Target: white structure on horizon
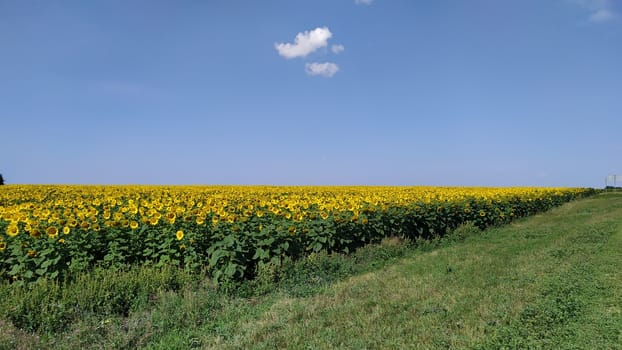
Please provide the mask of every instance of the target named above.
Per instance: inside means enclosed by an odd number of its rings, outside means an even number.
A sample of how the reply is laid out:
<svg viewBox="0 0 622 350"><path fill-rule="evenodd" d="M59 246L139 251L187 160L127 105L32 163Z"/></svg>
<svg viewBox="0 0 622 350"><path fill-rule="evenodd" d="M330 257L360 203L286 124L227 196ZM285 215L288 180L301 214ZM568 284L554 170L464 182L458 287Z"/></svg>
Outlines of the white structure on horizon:
<svg viewBox="0 0 622 350"><path fill-rule="evenodd" d="M605 188L612 187L616 188L617 187L622 187L622 175L610 175L606 177L605 184Z"/></svg>

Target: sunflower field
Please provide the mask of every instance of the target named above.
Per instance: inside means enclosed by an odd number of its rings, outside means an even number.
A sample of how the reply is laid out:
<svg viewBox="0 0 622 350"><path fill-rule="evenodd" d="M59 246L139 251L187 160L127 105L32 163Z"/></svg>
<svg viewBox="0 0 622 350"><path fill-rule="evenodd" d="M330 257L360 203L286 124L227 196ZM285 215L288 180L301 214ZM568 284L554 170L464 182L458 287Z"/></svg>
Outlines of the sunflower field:
<svg viewBox="0 0 622 350"><path fill-rule="evenodd" d="M82 186L52 185L9 185L0 188L0 278L22 284L45 278L58 279L69 274L96 268L122 268L135 264L158 266L169 265L196 270L206 269L213 279L252 277L259 263L278 263L285 258L295 259L319 251L346 252L389 236L417 239L440 236L469 221L481 228L508 223L517 218L541 212L575 199L593 194L596 190L581 188L466 188L452 187L284 187L254 186Z"/></svg>

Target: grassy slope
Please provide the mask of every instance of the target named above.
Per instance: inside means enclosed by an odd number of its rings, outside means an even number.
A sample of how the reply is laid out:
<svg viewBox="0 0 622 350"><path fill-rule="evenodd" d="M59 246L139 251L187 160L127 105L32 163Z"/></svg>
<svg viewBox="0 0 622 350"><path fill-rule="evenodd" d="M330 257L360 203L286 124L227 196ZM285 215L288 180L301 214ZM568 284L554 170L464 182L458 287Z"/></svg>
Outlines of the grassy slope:
<svg viewBox="0 0 622 350"><path fill-rule="evenodd" d="M383 268L341 279L337 283L281 287L265 296L249 298L230 298L206 286L187 288L178 292L162 291L147 308L131 312L129 316L93 316L71 325L70 331L60 334L30 334L16 329L0 319L0 348L133 348L137 346L160 349L213 348L357 348L480 348L484 349L513 348L557 348L591 349L622 348L622 273L619 268L622 255L622 193L610 193L567 204L548 213L521 220L509 226L483 231L462 230L467 236L465 241L424 252L420 249L404 254L406 258L388 264ZM350 264L347 259L340 258L336 265ZM370 250L377 260L383 252ZM372 259L371 265L384 263Z"/></svg>
<svg viewBox="0 0 622 350"><path fill-rule="evenodd" d="M261 315L243 319L228 338L205 339L214 347L265 348L285 347L299 348L497 348L504 346L511 348L622 348L622 273L619 268L622 255L622 194L605 194L593 198L569 204L542 215L469 237L465 242L407 258L385 269L350 278L311 298L279 298Z"/></svg>

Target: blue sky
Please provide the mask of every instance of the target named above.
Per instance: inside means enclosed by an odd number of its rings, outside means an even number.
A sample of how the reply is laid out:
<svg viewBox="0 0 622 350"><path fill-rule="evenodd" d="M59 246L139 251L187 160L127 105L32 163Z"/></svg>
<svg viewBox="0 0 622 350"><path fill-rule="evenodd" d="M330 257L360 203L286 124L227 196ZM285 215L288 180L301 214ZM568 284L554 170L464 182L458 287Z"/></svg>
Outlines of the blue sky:
<svg viewBox="0 0 622 350"><path fill-rule="evenodd" d="M603 186L606 174L622 174L622 3L615 0L385 0L356 0L54 1L0 0L0 172L8 183L113 184L224 184L538 186Z"/></svg>

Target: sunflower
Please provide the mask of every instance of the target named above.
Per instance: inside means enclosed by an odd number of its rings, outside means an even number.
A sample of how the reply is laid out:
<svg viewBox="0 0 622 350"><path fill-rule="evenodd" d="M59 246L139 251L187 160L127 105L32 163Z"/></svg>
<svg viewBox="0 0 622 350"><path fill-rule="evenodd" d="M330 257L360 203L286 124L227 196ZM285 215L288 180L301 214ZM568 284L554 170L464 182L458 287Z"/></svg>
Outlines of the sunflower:
<svg viewBox="0 0 622 350"><path fill-rule="evenodd" d="M132 220L129 225L132 230L137 229L139 225L137 221L133 220Z"/></svg>
<svg viewBox="0 0 622 350"><path fill-rule="evenodd" d="M179 230L176 232L176 236L177 240L182 240L184 236L184 232L181 230Z"/></svg>
<svg viewBox="0 0 622 350"><path fill-rule="evenodd" d="M0 242L0 251L1 251L5 250L7 245L6 242Z"/></svg>
<svg viewBox="0 0 622 350"><path fill-rule="evenodd" d="M69 227L65 226L62 231L65 235L69 234L71 229Z"/></svg>
<svg viewBox="0 0 622 350"><path fill-rule="evenodd" d="M35 238L40 238L42 234L41 235L41 231L37 228L33 228L30 233L30 237Z"/></svg>
<svg viewBox="0 0 622 350"><path fill-rule="evenodd" d="M56 238L58 235L58 230L56 227L52 226L51 226L46 229L46 234L47 234L49 238Z"/></svg>
<svg viewBox="0 0 622 350"><path fill-rule="evenodd" d="M14 237L18 235L19 231L19 230L18 226L14 225L11 225L7 227L6 232L10 237Z"/></svg>
<svg viewBox="0 0 622 350"><path fill-rule="evenodd" d="M167 214L166 217L167 220L171 225L175 223L176 219L176 214L172 212L171 212Z"/></svg>

